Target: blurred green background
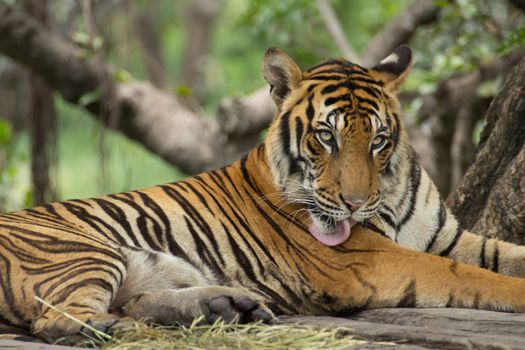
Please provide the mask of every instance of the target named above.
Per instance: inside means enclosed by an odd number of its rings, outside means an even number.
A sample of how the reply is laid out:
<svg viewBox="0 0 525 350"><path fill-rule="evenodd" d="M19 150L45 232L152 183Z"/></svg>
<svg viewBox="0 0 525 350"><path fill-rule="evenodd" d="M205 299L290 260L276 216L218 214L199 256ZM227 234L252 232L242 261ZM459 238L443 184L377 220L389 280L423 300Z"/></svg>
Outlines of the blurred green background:
<svg viewBox="0 0 525 350"><path fill-rule="evenodd" d="M149 79L133 31L133 15L141 11L148 11L152 14L159 37L162 56L169 90L174 93L195 98L209 116L213 116L221 98L249 93L264 85L260 72L260 65L265 49L271 46L280 46L288 52L305 68L325 58L341 55L321 19L315 1L301 0L224 0L213 27L210 50L202 62L203 79L197 93L180 82L186 36L182 10L182 1L158 1L130 0L123 6L111 10L99 24L97 37L102 56L116 67L123 79ZM125 137L101 126L81 108L64 102L58 94L54 97L58 120L58 132L57 167L54 180L59 199L80 198L130 190L178 180L186 175ZM414 48L417 65L407 85L407 89L421 93L432 93L439 81L455 73L472 71L480 64L524 42L523 15L503 0L459 0L454 2L442 1L443 10L439 21L431 26L421 28L409 44ZM2 145L4 165L0 170L0 194L3 198L2 210L11 210L31 205L29 137L23 126L13 131L12 122L0 120L0 141ZM358 53L362 52L376 33L409 4L408 0L332 0L331 4L339 18L348 40ZM53 20L58 25L70 21L72 0L50 1ZM89 34L89 20L81 14L70 23L68 35L80 44ZM407 107L408 118L417 118L415 112L419 103L417 99ZM499 82L494 81L482 87L490 92L496 89ZM0 58L0 69L8 60ZM497 33L491 32L491 26L497 26Z"/></svg>

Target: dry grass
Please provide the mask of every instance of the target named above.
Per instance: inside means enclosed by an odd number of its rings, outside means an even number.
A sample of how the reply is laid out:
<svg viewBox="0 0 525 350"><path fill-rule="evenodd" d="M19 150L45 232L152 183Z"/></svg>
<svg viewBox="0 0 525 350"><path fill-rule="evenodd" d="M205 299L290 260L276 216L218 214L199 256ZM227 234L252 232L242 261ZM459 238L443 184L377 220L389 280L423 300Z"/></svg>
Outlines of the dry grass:
<svg viewBox="0 0 525 350"><path fill-rule="evenodd" d="M370 342L354 339L350 334L351 329L342 327L334 328L326 328L292 325L267 325L259 324L237 325L228 325L218 322L210 326L194 325L190 327L175 328L151 327L139 327L135 330L114 336L112 340L99 344L104 350L140 350L153 349L157 350L186 349L198 350L203 349L240 349L244 350L259 349L297 349L306 350L339 349L350 349L355 346L367 344ZM389 344L383 343L385 347Z"/></svg>
<svg viewBox="0 0 525 350"><path fill-rule="evenodd" d="M38 301L80 324L91 331L95 338L87 336L77 343L78 346L98 347L104 350L143 350L152 349L157 350L186 349L197 350L204 349L230 350L277 349L296 350L350 349L359 345L371 344L371 342L353 338L351 327L319 327L299 325L268 325L257 323L242 325L231 325L218 321L211 325L199 325L200 321L198 318L191 327L151 327L139 324L133 329L111 336L95 329L39 298L35 297ZM386 348L395 344L373 342Z"/></svg>

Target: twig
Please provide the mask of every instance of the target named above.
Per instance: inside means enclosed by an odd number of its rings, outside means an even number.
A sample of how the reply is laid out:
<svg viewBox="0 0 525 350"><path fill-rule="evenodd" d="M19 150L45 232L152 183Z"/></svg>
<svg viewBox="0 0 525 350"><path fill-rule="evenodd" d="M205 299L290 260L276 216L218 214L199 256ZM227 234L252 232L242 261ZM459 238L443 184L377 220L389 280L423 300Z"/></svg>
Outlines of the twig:
<svg viewBox="0 0 525 350"><path fill-rule="evenodd" d="M35 299L44 305L59 313L76 322L80 324L85 328L90 330L91 331L96 335L102 338L109 340L113 340L113 337L108 334L96 329L88 324L61 310L54 306L37 296L34 296Z"/></svg>
<svg viewBox="0 0 525 350"><path fill-rule="evenodd" d="M359 64L361 60L360 58L347 40L345 34L339 21L335 13L328 0L316 0L319 11L325 23L326 28L334 40L336 44L346 58L354 62Z"/></svg>

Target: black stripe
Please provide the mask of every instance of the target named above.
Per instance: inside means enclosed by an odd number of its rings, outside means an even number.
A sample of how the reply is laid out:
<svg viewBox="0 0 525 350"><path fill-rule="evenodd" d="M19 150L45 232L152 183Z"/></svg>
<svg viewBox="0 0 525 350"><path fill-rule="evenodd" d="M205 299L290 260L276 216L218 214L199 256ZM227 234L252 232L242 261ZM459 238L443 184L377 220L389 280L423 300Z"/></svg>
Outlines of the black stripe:
<svg viewBox="0 0 525 350"><path fill-rule="evenodd" d="M316 264L312 259L305 255L306 252L312 257L318 258L310 252L303 247L298 244L294 241L290 240L288 236L278 224L266 213L265 209L261 207L253 197L248 193L248 195L257 210L271 227L277 233L279 237L285 241L288 252L290 253L290 248L293 248L293 251L303 260L313 267L322 275L328 278L332 279L334 278ZM327 262L322 262L325 264Z"/></svg>
<svg viewBox="0 0 525 350"><path fill-rule="evenodd" d="M417 196L420 184L421 176L421 169L416 159L416 155L413 150L410 160L411 164L411 168L409 176L410 184L411 184L410 188L409 207L403 218L399 222L397 227L397 231L400 231L403 226L411 219L414 214L415 209L416 205Z"/></svg>
<svg viewBox="0 0 525 350"><path fill-rule="evenodd" d="M395 122L396 123L392 126L392 130L391 137L394 144L393 151L394 153L399 142L399 134L400 130L399 130L401 126L400 121L398 114L394 112L393 115Z"/></svg>
<svg viewBox="0 0 525 350"><path fill-rule="evenodd" d="M90 285L95 285L100 287L106 290L114 295L115 291L114 292L113 286L104 279L98 278L88 278L90 279L85 279L69 285L60 291L60 293L53 298L53 299L49 301L53 304L58 305L69 298L74 291L80 288L84 288Z"/></svg>
<svg viewBox="0 0 525 350"><path fill-rule="evenodd" d="M185 181L177 184L182 187L185 186L187 186L190 190L197 198L206 209L213 214L214 214L212 210L210 208L208 203L200 191L199 191L192 185L190 181Z"/></svg>
<svg viewBox="0 0 525 350"><path fill-rule="evenodd" d="M447 248L438 255L443 256L448 256L455 247L459 241L459 240L462 235L464 231L458 224L454 237Z"/></svg>
<svg viewBox="0 0 525 350"><path fill-rule="evenodd" d="M497 241L493 244L495 244L495 249L494 253L493 262L491 269L494 272L498 273L499 271L499 252L498 243Z"/></svg>
<svg viewBox="0 0 525 350"><path fill-rule="evenodd" d="M213 231L207 222L200 214L196 208L183 196L173 187L177 185L177 189L181 188L177 183L172 185L164 185L160 187L164 192L178 203L185 212L197 225L202 233L206 236L213 247L214 251L217 253L217 257L220 261L223 266L225 263L221 254Z"/></svg>
<svg viewBox="0 0 525 350"><path fill-rule="evenodd" d="M96 252L113 257L114 259L118 259L120 255L117 255L111 250L99 247L96 247L92 244L74 241L61 240L55 236L46 235L39 232L22 229L23 228L5 226L0 224L0 228L6 228L10 230L10 236L20 240L27 244L35 247L40 250L50 253L63 253L86 252ZM36 237L44 238L47 240L35 240ZM22 236L20 233L28 235L28 237Z"/></svg>
<svg viewBox="0 0 525 350"><path fill-rule="evenodd" d="M363 225L367 228L387 238L389 238L384 231L379 228L375 225L369 222L366 222L366 225Z"/></svg>
<svg viewBox="0 0 525 350"><path fill-rule="evenodd" d="M233 206L228 202L226 202L232 211L234 216L239 222L244 230L248 233L250 238L254 240L257 245L270 260L273 263L277 266L277 262L271 254L265 244L260 240L258 236L253 234L253 230L246 221L246 218L237 213L238 211L237 206ZM247 246L252 249L251 245L246 242ZM232 185L234 185L231 179L232 178L228 178ZM246 239L242 234L241 236L244 240ZM243 197L239 197L239 199ZM256 254L254 251L254 255Z"/></svg>
<svg viewBox="0 0 525 350"><path fill-rule="evenodd" d="M225 184L221 176L220 176L216 170L213 170L207 173L210 177L210 178L224 193L228 194L230 193L227 189ZM222 169L218 169L224 174L225 172L227 175L227 169L225 168L220 168Z"/></svg>
<svg viewBox="0 0 525 350"><path fill-rule="evenodd" d="M225 233L226 237L233 252L233 256L236 261L238 266L243 270L246 275L251 281L255 281L258 279L255 273L254 268L250 261L244 252L239 246L235 239L233 238L225 224L221 221L221 225ZM256 254L251 255L258 260ZM260 261L258 261L258 262L260 266Z"/></svg>
<svg viewBox="0 0 525 350"><path fill-rule="evenodd" d="M196 251L202 261L213 270L217 274L223 275L219 266L217 262L212 255L210 251L204 243L187 215L184 215L184 219L186 226L192 237L196 246ZM217 250L216 253L220 253Z"/></svg>
<svg viewBox="0 0 525 350"><path fill-rule="evenodd" d="M249 173L246 165L247 161L247 157L242 157L240 161L240 167L243 178L248 186L250 187L251 191L245 188L245 193L249 195L249 193L253 191L260 198L269 206L272 212L276 213L280 216L285 219L291 224L299 228L305 232L309 233L307 226L299 220L295 220L281 210L280 209L280 205L272 203L268 197L258 186Z"/></svg>
<svg viewBox="0 0 525 350"><path fill-rule="evenodd" d="M166 244L167 237L171 235L171 225L169 219L164 211L155 201L155 200L145 193L140 191L135 192L140 196L144 204L160 219L164 226L163 234L159 235L161 236L156 238L161 240L162 245Z"/></svg>
<svg viewBox="0 0 525 350"><path fill-rule="evenodd" d="M105 238L111 241L116 241L120 244L126 245L125 239L110 225L105 222L98 217L90 214L86 209L74 204L70 202L62 202L63 207L70 213L78 219L82 221L87 224L94 229L94 231L101 235ZM111 234L111 237L107 232L108 230ZM102 229L105 228L106 230Z"/></svg>
<svg viewBox="0 0 525 350"><path fill-rule="evenodd" d="M127 217L124 211L117 205L105 199L98 198L94 198L93 201L98 204L98 205L102 210L105 213L112 219L122 227L132 241L135 246L139 246L139 242L135 235Z"/></svg>
<svg viewBox="0 0 525 350"><path fill-rule="evenodd" d="M307 119L311 122L313 119L315 115L315 110L312 102L313 98L313 94L308 97L308 102L306 110L306 115Z"/></svg>
<svg viewBox="0 0 525 350"><path fill-rule="evenodd" d="M140 237L144 238L148 246L152 249L156 251L163 251L162 246L159 244L158 239L162 240L163 232L161 227L159 223L145 211L145 209L136 202L136 199L130 199L124 198L120 195L111 195L110 198L117 200L126 204L135 210L138 214L135 224L140 233ZM148 222L151 222L153 229L153 235L148 229ZM136 191L132 192L140 196L140 192ZM132 231L131 226L128 228ZM140 247L140 244L135 245ZM128 219L125 220L129 221Z"/></svg>
<svg viewBox="0 0 525 350"><path fill-rule="evenodd" d="M354 94L355 99L359 102L359 108L361 109L366 107L362 106L364 103L368 104L374 109L378 111L380 110L379 106L377 102L369 98L356 94ZM375 93L376 94L370 94L375 98L379 99L381 98L379 94ZM374 91L370 89L365 89L361 88L361 90L364 90L368 92L367 90ZM352 90L355 91L355 90L356 89Z"/></svg>
<svg viewBox="0 0 525 350"><path fill-rule="evenodd" d="M237 206L232 205L230 200L225 200L222 204L209 192L213 190L209 185L202 181L202 185L210 188L210 191L203 187L210 195L216 202L216 204L219 209L228 220L234 228L246 245L258 262L258 266L260 270L264 269L263 265L260 261L257 254L252 246L254 244L248 242L246 237L241 233L242 231L231 217L226 212L224 208L224 203L226 203L232 212L238 222L246 234L248 236L255 241L255 245L264 252L268 259L277 266L276 262L265 245L261 242L257 236L253 234L253 230L246 221L246 218L241 215ZM238 198L241 200L241 197Z"/></svg>
<svg viewBox="0 0 525 350"><path fill-rule="evenodd" d="M341 83L337 84L334 84L325 86L321 91L321 94L329 94L334 92L343 87L345 87L345 83Z"/></svg>
<svg viewBox="0 0 525 350"><path fill-rule="evenodd" d="M487 239L484 237L483 237L481 246L480 255L480 267L482 268L486 268L486 259L485 255Z"/></svg>
<svg viewBox="0 0 525 350"><path fill-rule="evenodd" d="M427 252L431 251L431 248L433 248L434 244L446 221L447 216L447 212L443 202L440 198L440 206L437 214L438 224L432 235L431 239L427 245L427 246L424 251Z"/></svg>
<svg viewBox="0 0 525 350"><path fill-rule="evenodd" d="M48 259L39 258L33 253L29 250L22 246L18 245L13 242L12 238L18 238L16 235L12 234L9 236L0 236L0 241L1 245L4 249L12 254L21 262L36 264L47 264L52 261ZM30 239L28 245L32 247Z"/></svg>
<svg viewBox="0 0 525 350"><path fill-rule="evenodd" d="M73 266L66 270L51 276L37 283L32 287L36 295L41 295L45 299L54 294L55 289L61 292L57 293L63 297L53 296L52 303L57 303L63 301L63 299L67 299L68 295L63 295L63 291L62 288L72 281L76 284L81 284L83 281L78 279L93 274L99 276L103 273L111 276L117 287L122 281L117 275L117 273L112 269L108 270L101 266L97 266L93 264L85 264L78 266ZM104 280L112 294L116 292L108 279L109 278L98 278L96 279ZM52 281L54 283L49 286L44 286ZM119 276L122 277L123 273L119 271ZM45 293L40 292L45 288Z"/></svg>
<svg viewBox="0 0 525 350"><path fill-rule="evenodd" d="M416 282L415 280L412 280L407 286L403 292L404 296L403 297L399 302L396 307L400 308L404 307L408 307L411 308L416 307L417 303Z"/></svg>
<svg viewBox="0 0 525 350"><path fill-rule="evenodd" d="M330 81L332 80L337 81L342 79L346 79L346 75L345 75L338 73L332 73L332 75L327 75L331 73L326 73L328 74L320 75L315 75L307 78L307 80L313 80Z"/></svg>
<svg viewBox="0 0 525 350"><path fill-rule="evenodd" d="M16 306L16 300L13 291L11 283L12 278L13 278L11 270L11 263L9 259L0 254L0 264L3 268L3 273L0 274L0 292L3 292L4 300L5 302L3 306L3 313L8 312L12 315L19 320L24 321L27 319L25 317Z"/></svg>
<svg viewBox="0 0 525 350"><path fill-rule="evenodd" d="M298 170L298 166L297 166L293 156L290 148L291 144L290 116L290 112L285 112L279 120L280 125L280 135L282 150L283 153L286 157L288 162L287 173L292 174L293 172Z"/></svg>

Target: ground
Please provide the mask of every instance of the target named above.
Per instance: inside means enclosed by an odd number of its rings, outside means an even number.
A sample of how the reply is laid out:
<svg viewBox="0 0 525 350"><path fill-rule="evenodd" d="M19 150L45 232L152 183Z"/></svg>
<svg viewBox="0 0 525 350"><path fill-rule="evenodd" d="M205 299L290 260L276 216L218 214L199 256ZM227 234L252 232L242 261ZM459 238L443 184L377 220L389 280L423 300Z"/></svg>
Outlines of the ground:
<svg viewBox="0 0 525 350"><path fill-rule="evenodd" d="M282 317L276 325L225 326L220 324L209 327L194 327L186 330L142 329L126 334L101 345L104 350L153 349L157 350L186 348L194 349L365 349L525 349L525 314L508 313L463 309L377 309L351 315L347 318L323 317ZM53 349L64 350L71 348L33 343L24 343L7 340L0 340L0 348L7 348L17 350L49 350Z"/></svg>

